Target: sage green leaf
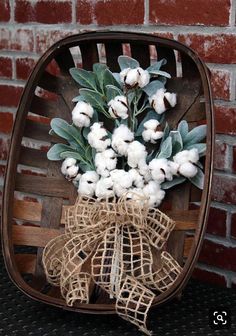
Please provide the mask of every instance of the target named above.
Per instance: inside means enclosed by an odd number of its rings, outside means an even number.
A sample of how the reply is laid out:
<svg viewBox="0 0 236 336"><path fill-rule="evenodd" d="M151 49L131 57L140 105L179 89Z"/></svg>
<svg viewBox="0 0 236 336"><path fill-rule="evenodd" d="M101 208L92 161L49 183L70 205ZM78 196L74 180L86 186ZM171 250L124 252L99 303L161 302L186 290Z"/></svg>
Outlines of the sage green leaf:
<svg viewBox="0 0 236 336"><path fill-rule="evenodd" d="M166 158L166 159L170 157L171 157L172 153L172 137L170 136L168 136L163 142L161 145L160 151L157 157L158 158Z"/></svg>
<svg viewBox="0 0 236 336"><path fill-rule="evenodd" d="M197 173L194 177L188 179L192 182L190 183L192 183L197 187L202 190L203 190L204 184L204 174L200 168L198 168L198 172Z"/></svg>
<svg viewBox="0 0 236 336"><path fill-rule="evenodd" d="M72 102L78 103L76 102L80 101L84 101L84 98L80 95L77 96L72 99Z"/></svg>
<svg viewBox="0 0 236 336"><path fill-rule="evenodd" d="M76 143L81 147L83 147L83 139L80 130L74 126L69 124L64 120L59 118L55 118L51 120L51 127L54 132L59 136L65 139L69 142L71 142L71 141Z"/></svg>
<svg viewBox="0 0 236 336"><path fill-rule="evenodd" d="M140 65L138 61L128 56L126 56L122 55L118 57L118 62L121 70L123 70L127 68L129 68L133 69L139 67Z"/></svg>
<svg viewBox="0 0 236 336"><path fill-rule="evenodd" d="M207 127L206 125L202 125L197 127L196 127L189 132L185 138L184 144L190 145L201 142L206 136L206 131Z"/></svg>
<svg viewBox="0 0 236 336"><path fill-rule="evenodd" d="M104 82L103 84L105 88L108 85L112 85L120 89L121 87L119 83L115 78L112 72L108 69L106 69L104 73Z"/></svg>
<svg viewBox="0 0 236 336"><path fill-rule="evenodd" d="M183 140L183 143L187 135L189 130L187 121L186 120L182 120L178 125L178 128L177 129L180 133Z"/></svg>
<svg viewBox="0 0 236 336"><path fill-rule="evenodd" d="M184 146L184 150L185 149L189 150L195 148L197 149L200 156L204 156L206 152L206 144L204 143L197 143L193 145L188 145Z"/></svg>
<svg viewBox="0 0 236 336"><path fill-rule="evenodd" d="M94 64L93 65L93 70L97 79L97 81L101 89L103 90L104 82L104 78L105 70L109 68L107 66L106 64L96 63Z"/></svg>
<svg viewBox="0 0 236 336"><path fill-rule="evenodd" d="M167 181L161 184L161 188L165 190L172 188L172 187L180 184L186 181L186 178L184 177L177 177L175 178L171 181Z"/></svg>
<svg viewBox="0 0 236 336"><path fill-rule="evenodd" d="M61 156L60 155L61 153L73 149L70 146L62 144L55 144L49 149L47 153L47 157L49 160L56 161L62 160Z"/></svg>
<svg viewBox="0 0 236 336"><path fill-rule="evenodd" d="M79 153L75 151L73 151L67 150L69 151L65 151L60 154L60 155L62 159L69 158L73 158L78 161L83 163L89 166L89 164L85 158Z"/></svg>
<svg viewBox="0 0 236 336"><path fill-rule="evenodd" d="M106 94L107 100L108 102L113 99L117 96L122 95L124 95L122 91L118 88L116 86L110 85L106 85Z"/></svg>
<svg viewBox="0 0 236 336"><path fill-rule="evenodd" d="M183 143L181 135L179 131L171 131L169 134L172 139L172 156L173 156L179 152L183 149Z"/></svg>
<svg viewBox="0 0 236 336"><path fill-rule="evenodd" d="M159 71L161 67L167 63L167 60L165 59L161 59L160 61L156 62L148 67L146 70L149 72L155 71Z"/></svg>
<svg viewBox="0 0 236 336"><path fill-rule="evenodd" d="M144 131L144 123L151 119L154 119L159 121L160 117L160 115L158 115L154 110L150 110L152 111L149 111L145 117L141 122L138 127L137 132L136 130L135 136L141 136L143 131Z"/></svg>
<svg viewBox="0 0 236 336"><path fill-rule="evenodd" d="M78 83L83 87L95 90L97 90L96 79L96 77L94 73L93 72L82 69L76 68L71 68L70 71L70 73L74 80Z"/></svg>
<svg viewBox="0 0 236 336"><path fill-rule="evenodd" d="M170 131L170 128L167 122L165 125L165 127L163 133L163 135L161 144L162 146L162 144L166 139L169 135Z"/></svg>
<svg viewBox="0 0 236 336"><path fill-rule="evenodd" d="M164 88L164 84L163 82L158 80L155 80L151 82L141 89L149 96L149 97L155 94L157 90L162 89L160 88Z"/></svg>
<svg viewBox="0 0 236 336"><path fill-rule="evenodd" d="M148 72L152 75L162 76L167 78L171 78L171 75L168 73L164 71L156 70L152 70L154 71L150 71Z"/></svg>
<svg viewBox="0 0 236 336"><path fill-rule="evenodd" d="M94 91L89 89L80 89L79 91L81 96L83 97L85 101L93 106L93 108L97 109L102 112L104 111L105 102L103 99L102 95L97 92Z"/></svg>

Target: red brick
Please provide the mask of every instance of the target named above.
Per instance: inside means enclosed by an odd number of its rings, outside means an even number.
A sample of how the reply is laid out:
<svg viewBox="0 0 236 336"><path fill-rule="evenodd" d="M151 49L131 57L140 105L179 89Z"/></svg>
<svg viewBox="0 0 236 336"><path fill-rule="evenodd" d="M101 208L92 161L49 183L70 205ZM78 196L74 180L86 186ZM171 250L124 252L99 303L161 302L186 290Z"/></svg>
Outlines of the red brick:
<svg viewBox="0 0 236 336"><path fill-rule="evenodd" d="M224 210L216 208L211 207L210 210L207 227L207 232L211 234L222 236L225 236L226 234L226 222L227 212Z"/></svg>
<svg viewBox="0 0 236 336"><path fill-rule="evenodd" d="M215 266L221 268L233 271L236 271L236 265L235 261L236 257L236 247L228 247L215 242L213 242L209 240L204 240L203 246L198 260L209 265Z"/></svg>
<svg viewBox="0 0 236 336"><path fill-rule="evenodd" d="M20 23L31 22L36 22L49 24L62 23L70 23L72 20L72 6L71 1L66 0L62 1L41 0L34 2L27 0L15 0L15 21Z"/></svg>
<svg viewBox="0 0 236 336"><path fill-rule="evenodd" d="M233 213L231 219L231 235L233 239L236 239L236 213Z"/></svg>
<svg viewBox="0 0 236 336"><path fill-rule="evenodd" d="M0 57L0 77L7 78L12 78L12 59L8 57Z"/></svg>
<svg viewBox="0 0 236 336"><path fill-rule="evenodd" d="M29 76L36 62L34 59L26 57L27 58L20 58L16 60L16 75L18 79L26 80Z"/></svg>
<svg viewBox="0 0 236 336"><path fill-rule="evenodd" d="M6 166L1 164L0 165L0 178L3 178L5 173L5 170Z"/></svg>
<svg viewBox="0 0 236 336"><path fill-rule="evenodd" d="M227 169L229 165L228 162L227 154L228 150L228 145L219 141L216 141L215 146L215 155L214 168L219 170L223 170Z"/></svg>
<svg viewBox="0 0 236 336"><path fill-rule="evenodd" d="M169 0L150 0L150 22L153 23L168 25L196 25L219 26L226 26L229 24L230 6L230 0L197 0L199 1L191 0L181 0L177 1Z"/></svg>
<svg viewBox="0 0 236 336"><path fill-rule="evenodd" d="M6 160L7 158L8 153L10 144L10 139L0 138L0 160Z"/></svg>
<svg viewBox="0 0 236 336"><path fill-rule="evenodd" d="M0 132L5 133L10 133L12 129L13 123L13 114L8 112L0 112Z"/></svg>
<svg viewBox="0 0 236 336"><path fill-rule="evenodd" d="M236 176L218 175L215 174L213 180L212 192L212 196L213 200L224 203L231 204L235 204L236 202Z"/></svg>
<svg viewBox="0 0 236 336"><path fill-rule="evenodd" d="M201 269L197 267L196 267L193 272L192 277L199 280L213 284L214 284L226 287L226 280L224 276L214 272L215 271L209 271Z"/></svg>
<svg viewBox="0 0 236 336"><path fill-rule="evenodd" d="M42 53L46 51L49 47L59 40L75 32L71 30L40 30L36 32L36 50L38 53Z"/></svg>
<svg viewBox="0 0 236 336"><path fill-rule="evenodd" d="M230 73L229 71L215 70L211 70L211 82L213 91L213 95L215 99L230 100L230 84L231 78Z"/></svg>
<svg viewBox="0 0 236 336"><path fill-rule="evenodd" d="M236 63L236 34L230 34L218 33L210 35L194 34L188 34L184 35L180 34L178 38L180 42L184 43L196 51L205 61L215 63L226 63L231 64Z"/></svg>
<svg viewBox="0 0 236 336"><path fill-rule="evenodd" d="M116 25L125 24L143 24L144 20L144 0L122 0L124 1L116 0L99 0L94 3L88 0L77 0L77 21L82 24L96 23L100 25L109 25L118 24Z"/></svg>
<svg viewBox="0 0 236 336"><path fill-rule="evenodd" d="M48 65L46 68L47 71L52 74L56 76L58 76L60 73L60 69L58 65L55 61L56 60L52 60Z"/></svg>
<svg viewBox="0 0 236 336"><path fill-rule="evenodd" d="M10 107L15 107L18 105L23 89L24 88L10 85L0 85L0 93L1 91L0 100L0 105Z"/></svg>
<svg viewBox="0 0 236 336"><path fill-rule="evenodd" d="M236 172L236 146L234 146L233 149L233 155L232 170L235 174Z"/></svg>
<svg viewBox="0 0 236 336"><path fill-rule="evenodd" d="M1 28L0 31L0 50L15 50L19 51L32 52L34 44L33 31L29 29L28 29Z"/></svg>
<svg viewBox="0 0 236 336"><path fill-rule="evenodd" d="M36 115L29 115L28 114L27 119L40 123L44 124L49 125L51 120L48 118L42 116Z"/></svg>
<svg viewBox="0 0 236 336"><path fill-rule="evenodd" d="M8 22L10 19L10 7L9 0L1 0L0 3L0 22Z"/></svg>
<svg viewBox="0 0 236 336"><path fill-rule="evenodd" d="M234 135L236 134L236 126L235 128L236 122L236 107L230 107L218 105L215 105L214 109L215 111L215 122L216 132L225 134Z"/></svg>

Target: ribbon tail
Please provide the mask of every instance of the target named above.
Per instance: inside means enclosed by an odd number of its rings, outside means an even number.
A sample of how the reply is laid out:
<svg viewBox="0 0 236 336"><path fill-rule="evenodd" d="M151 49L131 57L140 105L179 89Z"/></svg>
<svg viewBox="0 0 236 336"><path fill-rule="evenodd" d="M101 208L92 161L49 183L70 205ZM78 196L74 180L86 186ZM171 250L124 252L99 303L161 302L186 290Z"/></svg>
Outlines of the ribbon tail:
<svg viewBox="0 0 236 336"><path fill-rule="evenodd" d="M140 283L132 277L126 276L120 291L118 294L116 302L116 311L119 316L137 326L143 332L147 335L151 335L151 332L147 329L146 325L147 315L150 308L153 300L155 296L155 294Z"/></svg>

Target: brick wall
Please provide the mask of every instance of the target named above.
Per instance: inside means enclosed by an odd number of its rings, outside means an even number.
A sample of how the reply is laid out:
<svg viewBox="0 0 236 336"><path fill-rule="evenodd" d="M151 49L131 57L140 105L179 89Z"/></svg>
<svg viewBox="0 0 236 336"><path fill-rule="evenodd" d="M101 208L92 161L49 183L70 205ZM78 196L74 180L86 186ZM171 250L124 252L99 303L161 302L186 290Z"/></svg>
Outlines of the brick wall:
<svg viewBox="0 0 236 336"><path fill-rule="evenodd" d="M0 0L0 195L2 190L4 170L9 143L9 139L18 102L27 77L38 58L50 45L61 38L73 33L104 28L136 31L150 32L170 37L185 43L197 51L207 63L213 74L212 81L215 101L216 141L216 156L212 206L204 245L194 275L206 280L229 286L236 286L236 141L236 113L235 88L236 70L234 65L236 61L236 33L235 20L236 0L130 0L31 0Z"/></svg>

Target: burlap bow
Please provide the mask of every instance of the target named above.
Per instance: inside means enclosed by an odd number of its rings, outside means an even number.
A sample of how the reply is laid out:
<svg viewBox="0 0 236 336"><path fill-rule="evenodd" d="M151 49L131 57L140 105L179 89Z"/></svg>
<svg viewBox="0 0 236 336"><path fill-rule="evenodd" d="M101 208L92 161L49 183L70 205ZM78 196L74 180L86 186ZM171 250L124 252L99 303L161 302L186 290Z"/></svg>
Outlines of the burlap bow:
<svg viewBox="0 0 236 336"><path fill-rule="evenodd" d="M109 293L110 297L116 299L116 311L120 316L136 325L146 334L151 335L146 326L147 313L156 294L167 290L173 283L181 272L181 268L171 255L165 251L160 252L174 227L174 222L164 214L157 209L149 208L147 203L128 200L124 197L116 201L99 201L92 198L79 197L74 206L68 207L66 215L65 233L49 242L43 252L43 263L48 282L56 286L60 286L62 296L66 299L66 304L71 306L77 303L89 303L90 291L90 285L92 281ZM159 262L153 263L153 253L159 256Z"/></svg>

